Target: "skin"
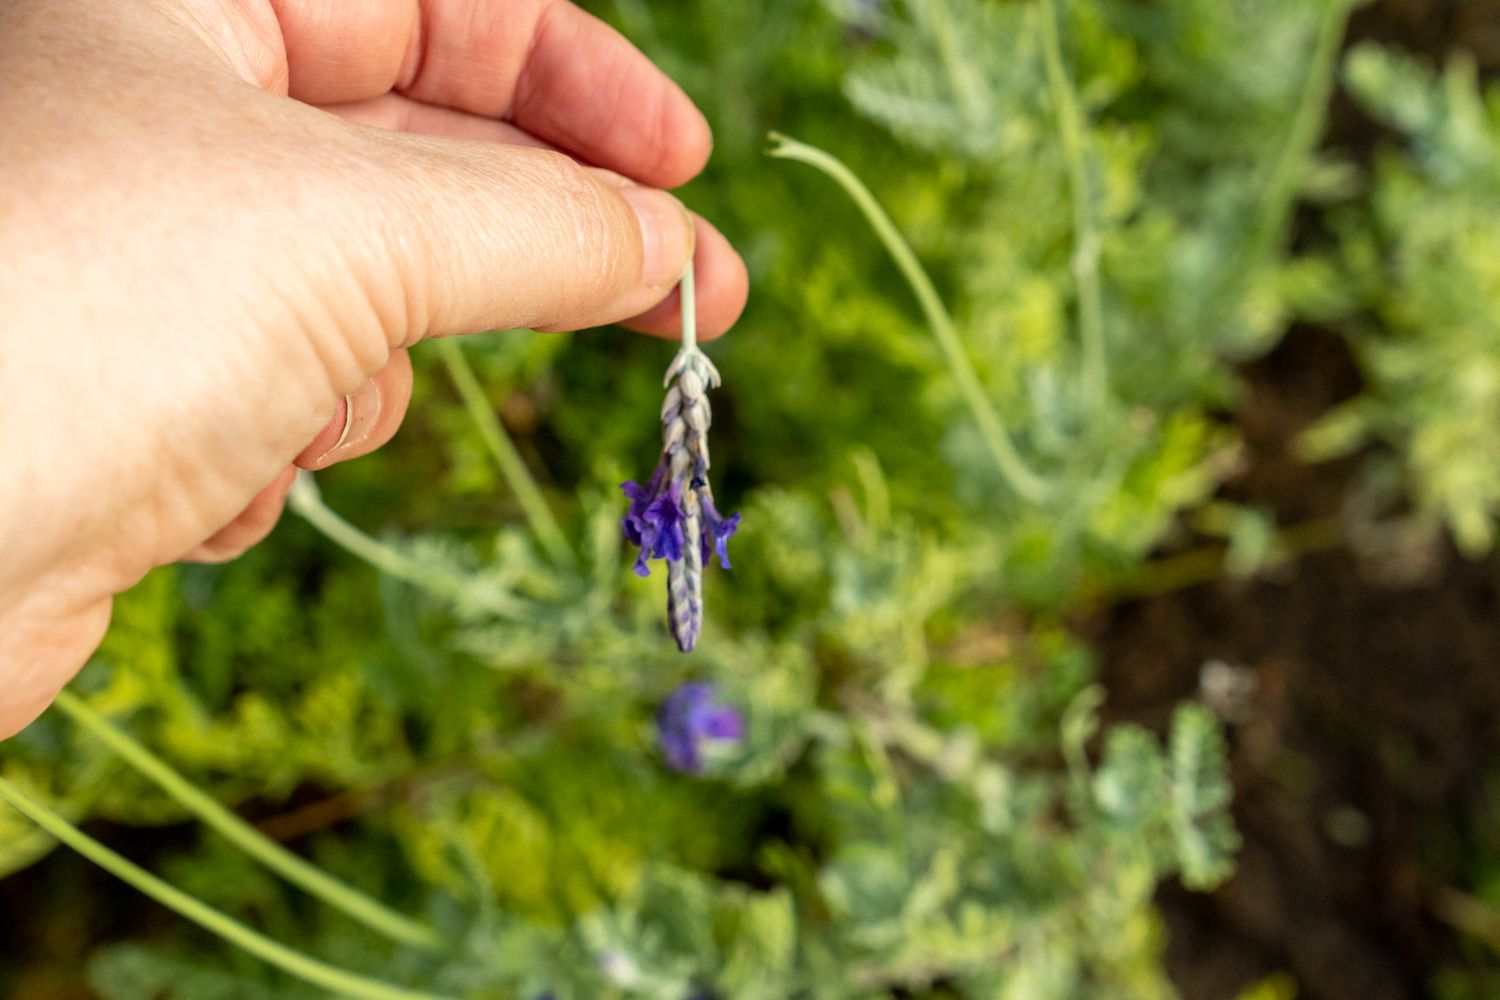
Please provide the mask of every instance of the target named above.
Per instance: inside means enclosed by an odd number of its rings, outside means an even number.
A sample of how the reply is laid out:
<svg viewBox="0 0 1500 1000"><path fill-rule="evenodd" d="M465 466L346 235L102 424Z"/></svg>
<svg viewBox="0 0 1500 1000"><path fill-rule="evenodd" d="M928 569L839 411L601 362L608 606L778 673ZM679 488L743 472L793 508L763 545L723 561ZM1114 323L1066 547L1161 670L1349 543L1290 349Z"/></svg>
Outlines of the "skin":
<svg viewBox="0 0 1500 1000"><path fill-rule="evenodd" d="M640 331L670 336L680 320L673 286L691 254L698 274L699 322L705 337L723 333L740 314L746 295L745 268L724 237L663 192L700 172L712 146L707 122L684 94L620 35L562 0L65 0L0 0L0 609L0 738L34 720L99 644L113 599L153 567L181 559L228 560L263 538L277 521L296 468L318 469L370 452L395 434L411 398L409 347L424 338L506 328L572 329L620 321Z"/></svg>

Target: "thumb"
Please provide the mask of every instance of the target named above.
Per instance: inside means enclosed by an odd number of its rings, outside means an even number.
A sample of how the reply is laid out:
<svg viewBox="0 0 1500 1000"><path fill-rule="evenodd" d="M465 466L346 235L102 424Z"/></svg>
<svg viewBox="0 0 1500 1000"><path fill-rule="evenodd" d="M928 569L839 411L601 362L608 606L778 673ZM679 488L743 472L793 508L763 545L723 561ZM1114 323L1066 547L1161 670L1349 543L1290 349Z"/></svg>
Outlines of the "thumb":
<svg viewBox="0 0 1500 1000"><path fill-rule="evenodd" d="M693 254L694 225L685 207L669 194L581 164L564 154L544 149L390 133L371 134L378 150L374 213L357 224L368 247L371 220L381 235L376 241L397 273L393 277L406 296L404 344L433 335L526 327L556 330L602 325L640 314L663 300L676 285Z"/></svg>

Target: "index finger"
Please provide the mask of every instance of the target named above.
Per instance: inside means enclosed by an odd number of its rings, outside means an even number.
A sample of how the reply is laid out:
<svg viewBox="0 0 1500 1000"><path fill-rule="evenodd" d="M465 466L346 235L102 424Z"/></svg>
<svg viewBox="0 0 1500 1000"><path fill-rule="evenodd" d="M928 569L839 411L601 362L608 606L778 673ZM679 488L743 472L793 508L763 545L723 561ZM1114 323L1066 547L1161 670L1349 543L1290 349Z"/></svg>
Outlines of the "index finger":
<svg viewBox="0 0 1500 1000"><path fill-rule="evenodd" d="M424 102L510 122L581 159L655 186L672 188L701 171L712 145L708 123L682 90L619 33L566 0L372 0L353 4L336 0L266 0L279 26L289 96L318 105L363 100L393 91Z"/></svg>

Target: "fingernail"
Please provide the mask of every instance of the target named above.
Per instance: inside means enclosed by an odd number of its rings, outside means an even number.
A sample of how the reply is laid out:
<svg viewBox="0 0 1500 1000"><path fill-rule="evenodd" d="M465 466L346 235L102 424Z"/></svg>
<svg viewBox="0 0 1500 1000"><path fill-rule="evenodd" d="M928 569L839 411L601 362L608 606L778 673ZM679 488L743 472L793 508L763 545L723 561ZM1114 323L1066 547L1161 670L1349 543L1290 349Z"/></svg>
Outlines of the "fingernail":
<svg viewBox="0 0 1500 1000"><path fill-rule="evenodd" d="M355 450L364 442L375 425L380 414L382 398L379 384L375 379L371 379L343 400L344 419L342 432L333 444L314 461L319 468L338 460L339 453Z"/></svg>
<svg viewBox="0 0 1500 1000"><path fill-rule="evenodd" d="M660 190L641 186L623 187L618 191L637 214L643 238L643 283L652 288L669 288L677 283L693 253L694 231L691 217L684 206L674 197Z"/></svg>

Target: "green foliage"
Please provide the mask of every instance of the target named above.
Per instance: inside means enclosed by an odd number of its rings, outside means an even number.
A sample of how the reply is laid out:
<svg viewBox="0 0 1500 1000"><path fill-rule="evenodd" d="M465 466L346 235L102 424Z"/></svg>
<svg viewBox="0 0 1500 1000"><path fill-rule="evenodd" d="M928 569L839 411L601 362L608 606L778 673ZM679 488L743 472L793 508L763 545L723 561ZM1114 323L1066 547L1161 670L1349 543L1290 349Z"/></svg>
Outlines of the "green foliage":
<svg viewBox="0 0 1500 1000"><path fill-rule="evenodd" d="M1349 332L1367 384L1363 394L1328 416L1307 438L1307 452L1320 457L1344 453L1372 439L1393 447L1403 463L1419 511L1448 524L1462 549L1475 555L1493 546L1495 516L1500 510L1500 233L1492 223L1500 214L1500 89L1479 90L1471 61L1458 56L1441 76L1410 58L1367 45L1350 53L1344 74L1350 91L1367 111L1398 132L1404 148L1383 150L1375 163L1367 211L1349 212L1341 220L1340 259L1350 285L1345 310L1358 310Z"/></svg>
<svg viewBox="0 0 1500 1000"><path fill-rule="evenodd" d="M1222 735L1215 720L1201 707L1185 704L1176 711L1171 738L1170 817L1183 882L1192 888L1211 888L1229 875L1231 854L1238 846L1238 837L1226 812L1231 790L1224 773L1227 755Z"/></svg>
<svg viewBox="0 0 1500 1000"><path fill-rule="evenodd" d="M284 981L263 982L242 970L226 969L221 962L166 955L139 945L126 944L112 947L100 953L91 964L89 978L95 991L114 1000L278 1000L317 995L312 991L289 988Z"/></svg>
<svg viewBox="0 0 1500 1000"><path fill-rule="evenodd" d="M1205 498L1224 473L1232 446L1209 416L1229 393L1222 354L1254 350L1279 337L1287 312L1276 245L1313 143L1346 8L1344 3L1169 4L1153 15L1132 4L1069 4L1061 23L1061 78L1048 74L1044 33L1034 5L923 0L899 7L834 5L870 43L846 81L855 106L921 149L949 154L922 183L941 186L935 196L902 193L896 214L922 257L959 290L955 310L972 358L1005 419L1018 429L1027 458L1053 485L1044 527L996 534L998 569L1022 598L1054 603L1084 569L1130 564L1157 541L1176 512ZM1006 484L985 457L971 421L956 419L954 392L945 381L923 394L943 421L955 492L980 508L1024 520L1029 512L1005 503ZM1088 386L1090 328L1102 338L1109 371L1104 399ZM1201 79L1229 80L1228 100L1216 100Z"/></svg>

